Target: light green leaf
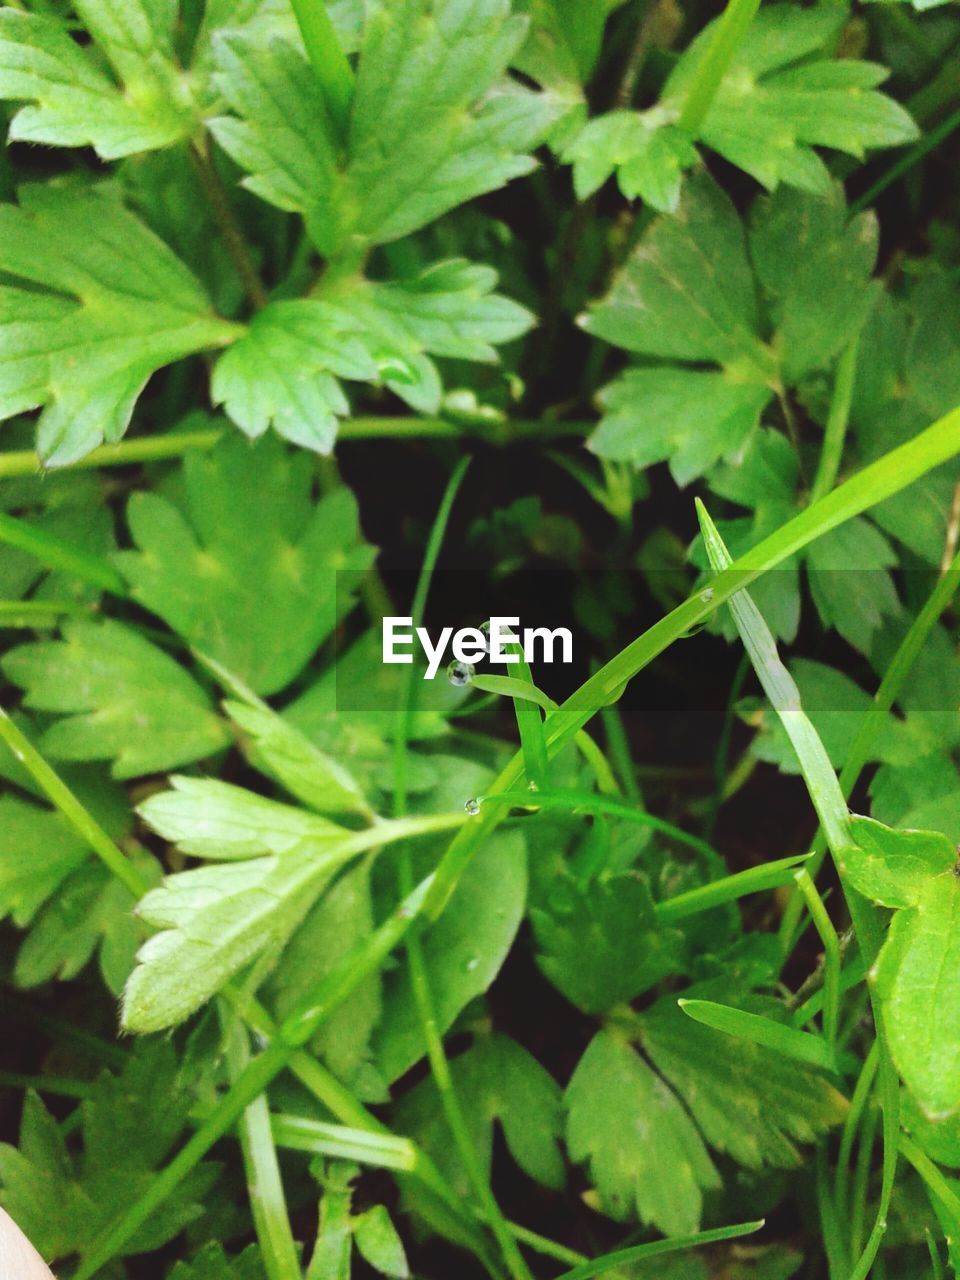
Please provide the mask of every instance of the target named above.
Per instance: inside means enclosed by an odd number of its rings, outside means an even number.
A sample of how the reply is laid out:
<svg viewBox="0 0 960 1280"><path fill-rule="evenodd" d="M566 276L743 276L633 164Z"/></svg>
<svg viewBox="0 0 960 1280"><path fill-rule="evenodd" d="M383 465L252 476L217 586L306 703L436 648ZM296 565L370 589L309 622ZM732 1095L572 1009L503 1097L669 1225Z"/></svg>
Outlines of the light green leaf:
<svg viewBox="0 0 960 1280"><path fill-rule="evenodd" d="M267 799L244 788L212 779L175 776L170 777L171 789L152 795L137 808L141 816L162 838L176 844L183 853L196 857L221 861L241 859L267 854L286 854L305 841L320 843L342 837L343 828L315 814Z"/></svg>
<svg viewBox="0 0 960 1280"><path fill-rule="evenodd" d="M874 636L888 616L899 614L901 608L890 570L897 565L898 557L886 539L873 524L860 516L823 535L810 546L805 557L812 596L823 623L834 627L849 643L862 652L869 652Z"/></svg>
<svg viewBox="0 0 960 1280"><path fill-rule="evenodd" d="M736 457L755 429L771 393L767 387L754 382L741 382L725 373L667 367L630 369L601 393L600 400L604 413L601 423L589 438L588 447L601 458L630 463L639 469L667 460L676 483L684 485L702 474L722 457Z"/></svg>
<svg viewBox="0 0 960 1280"><path fill-rule="evenodd" d="M258 1249L254 1245L248 1248L240 1255L230 1260L219 1243L211 1242L197 1252L189 1262L178 1262L169 1274L166 1280L261 1280L264 1272Z"/></svg>
<svg viewBox="0 0 960 1280"><path fill-rule="evenodd" d="M310 456L292 454L269 437L252 447L237 439L227 440L207 454L191 453L183 463L184 495L180 506L155 493L135 493L128 506L128 519L137 551L117 553L116 562L130 584L133 598L159 616L191 645L225 666L262 695L283 689L302 669L353 601L352 589L359 585L359 573L342 574L348 585L338 592L338 571L358 571L370 565L373 550L360 539L355 500L344 487L315 503L312 498L313 474Z"/></svg>
<svg viewBox="0 0 960 1280"><path fill-rule="evenodd" d="M345 833L339 844L304 842L283 855L253 858L190 870L166 877L162 886L148 893L139 903L138 916L160 931L145 943L137 955L138 963L123 992L122 1023L127 1030L140 1033L162 1030L183 1021L212 997L235 973L263 950L284 944L338 868L357 852Z"/></svg>
<svg viewBox="0 0 960 1280"><path fill-rule="evenodd" d="M888 75L885 67L845 58L832 60L828 54L847 18L846 9L823 5L808 10L792 4L764 5L741 41L700 129L701 140L771 190L782 182L814 193L828 190L830 179L825 165L813 148L822 145L861 158L868 148L898 146L917 138L917 128L903 107L875 89ZM662 102L678 110L697 78L716 30L713 22L700 33L679 60L664 89Z"/></svg>
<svg viewBox="0 0 960 1280"><path fill-rule="evenodd" d="M32 920L42 905L72 872L88 859L89 851L84 841L54 813L9 795L0 796L0 916L9 917L18 928L22 928Z"/></svg>
<svg viewBox="0 0 960 1280"><path fill-rule="evenodd" d="M499 971L511 947L524 914L527 883L525 846L520 833L500 833L490 838L470 864L442 915L423 935L422 947L438 1032L444 1033L469 1001L487 990ZM388 1083L398 1078L426 1053L418 1010L406 965L385 976L383 1017L375 1036L377 1065Z"/></svg>
<svg viewBox="0 0 960 1280"><path fill-rule="evenodd" d="M661 212L675 212L679 202L683 171L695 163L698 155L688 134L668 122L662 110L655 108L645 112L618 110L593 118L565 146L562 158L573 165L574 189L580 201L594 193L615 171L621 192L628 199L640 198L652 208Z"/></svg>
<svg viewBox="0 0 960 1280"><path fill-rule="evenodd" d="M306 736L264 704L242 703L230 700L224 705L232 719L248 737L248 752L254 765L277 781L299 800L320 812L357 813L369 816L371 811L358 784L346 768L313 745Z"/></svg>
<svg viewBox="0 0 960 1280"><path fill-rule="evenodd" d="M678 1005L687 1016L706 1026L733 1037L767 1048L780 1057L795 1060L830 1071L838 1071L837 1061L833 1050L826 1040L810 1032L805 1032L765 1016L713 1001L694 998L677 1000Z"/></svg>
<svg viewBox="0 0 960 1280"><path fill-rule="evenodd" d="M957 852L950 840L938 831L894 830L873 819L858 816L851 819L851 831L856 843L844 852L843 870L857 890L866 897L887 907L904 908L916 906L928 881L952 871L957 867Z"/></svg>
<svg viewBox="0 0 960 1280"><path fill-rule="evenodd" d="M5 8L0 15L0 98L29 103L16 112L10 124L10 139L64 146L92 146L104 161L165 146L188 136L197 125L186 78L173 64L172 34L176 8L159 0L125 0L122 9L106 0L77 0L76 10L115 72L119 84L113 82L91 50L75 41L57 18Z"/></svg>
<svg viewBox="0 0 960 1280"><path fill-rule="evenodd" d="M379 368L355 330L351 317L320 301L304 299L271 303L254 317L247 333L219 358L211 379L211 397L250 438L257 438L270 426L288 440L323 453L331 452L339 418L349 412L349 405L336 378L345 377L376 381Z"/></svg>
<svg viewBox="0 0 960 1280"><path fill-rule="evenodd" d="M466 8L456 0L408 0L387 4L380 0L369 7L357 72L344 159L334 153L324 124L325 112L301 54L290 47L264 47L242 38L224 38L219 45L219 88L239 119L222 117L211 125L220 143L249 174L248 184L279 207L302 211L316 246L328 257L404 237L457 205L530 171L534 163L527 152L538 143L557 114L557 102L502 77L525 37L526 23L501 0L480 0Z"/></svg>
<svg viewBox="0 0 960 1280"><path fill-rule="evenodd" d="M547 909L531 912L538 951L537 962L542 972L571 1002L586 1013L598 1014L634 999L667 975L684 971L682 932L658 925L648 885L638 875L625 874L594 882L582 889L572 878L557 881L551 888Z"/></svg>
<svg viewBox="0 0 960 1280"><path fill-rule="evenodd" d="M798 1166L801 1159L796 1143L811 1143L844 1118L848 1102L818 1071L761 1045L721 1033L686 1018L671 998L663 1000L642 1016L641 1041L645 1052L682 1098L710 1144L749 1168Z"/></svg>
<svg viewBox="0 0 960 1280"><path fill-rule="evenodd" d="M380 1274L400 1280L407 1280L410 1272L402 1242L384 1205L376 1205L354 1219L354 1239L358 1250L365 1260Z"/></svg>
<svg viewBox="0 0 960 1280"><path fill-rule="evenodd" d="M193 352L228 344L241 330L214 315L199 283L163 242L112 196L87 188L51 184L21 188L21 206L0 205L0 270L40 289L6 284L0 287L0 419L41 406L37 448L48 466L74 462L104 440L114 441L123 435L143 386L154 371Z"/></svg>
<svg viewBox="0 0 960 1280"><path fill-rule="evenodd" d="M771 315L777 329L777 344L785 381L793 385L812 370L823 368L861 328L878 298L880 283L871 280L878 249L878 224L873 212L848 219L842 186L832 183L823 195L815 197L785 187L755 204L751 221L750 250L759 283L769 298Z"/></svg>
<svg viewBox="0 0 960 1280"><path fill-rule="evenodd" d="M32 643L12 649L3 660L3 670L12 681L27 690L25 706L69 715L48 727L39 740L40 749L61 760L112 760L114 777L127 778L160 771L208 756L227 745L228 737L224 724L214 713L206 695L184 668L166 653L120 622L70 619L63 626L63 640Z"/></svg>
<svg viewBox="0 0 960 1280"><path fill-rule="evenodd" d="M567 1144L573 1161L589 1163L589 1173L606 1214L622 1222L633 1216L671 1236L696 1232L701 1219L703 1191L720 1187L719 1177L693 1122L673 1093L628 1044L607 1030L595 1035L578 1065L565 1094L567 1117Z"/></svg>

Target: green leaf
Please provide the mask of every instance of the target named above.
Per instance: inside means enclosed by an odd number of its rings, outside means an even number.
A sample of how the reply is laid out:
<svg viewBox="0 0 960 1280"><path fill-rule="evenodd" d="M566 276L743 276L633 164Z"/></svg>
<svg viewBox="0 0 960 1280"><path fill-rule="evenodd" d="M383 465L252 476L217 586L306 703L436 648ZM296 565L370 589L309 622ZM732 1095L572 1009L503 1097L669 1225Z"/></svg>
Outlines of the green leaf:
<svg viewBox="0 0 960 1280"><path fill-rule="evenodd" d="M241 37L223 36L218 45L218 87L236 115L209 122L218 141L249 174L246 183L277 206L303 213L315 245L328 257L405 237L455 206L530 171L534 163L527 152L540 141L558 111L556 102L502 77L526 36L526 23L501 0L480 0L466 8L456 0L401 0L400 4L375 3L369 8L357 70L345 155L340 157L331 143L326 110L301 53L276 43L267 49Z"/></svg>
<svg viewBox="0 0 960 1280"><path fill-rule="evenodd" d="M304 999L319 980L372 931L375 921L370 889L370 863L362 861L339 876L333 885L312 907L287 944L268 985L276 1015L281 1019ZM312 1052L323 1059L333 1073L356 1092L376 1092L375 1101L383 1100L383 1085L372 1076L370 1040L383 1011L381 974L375 973L358 987L320 1027L310 1043Z"/></svg>
<svg viewBox="0 0 960 1280"><path fill-rule="evenodd" d="M696 161L697 153L688 134L674 125L667 124L662 110L655 108L647 112L613 111L592 119L566 144L562 158L573 165L574 189L581 202L592 194L615 172L621 192L628 199L640 198L654 210L674 213L679 203L683 172Z"/></svg>
<svg viewBox="0 0 960 1280"><path fill-rule="evenodd" d="M634 1215L668 1235L692 1234L699 1226L704 1191L718 1188L721 1182L693 1122L673 1093L628 1044L608 1030L597 1033L581 1059L566 1091L567 1143L573 1161L589 1163L590 1176L605 1213L621 1222Z"/></svg>
<svg viewBox="0 0 960 1280"><path fill-rule="evenodd" d="M564 1164L558 1147L562 1123L560 1088L532 1055L510 1038L500 1034L479 1036L471 1048L450 1061L451 1077L484 1172L490 1171L494 1123L499 1122L510 1154L525 1173L541 1185L557 1189L564 1185ZM398 1127L411 1134L430 1153L459 1194L467 1195L469 1184L453 1145L432 1077L415 1086L397 1106Z"/></svg>
<svg viewBox="0 0 960 1280"><path fill-rule="evenodd" d="M219 1243L211 1242L198 1251L190 1262L178 1262L168 1274L167 1280L262 1280L263 1268L258 1249L254 1246L248 1248L241 1254L231 1260Z"/></svg>
<svg viewBox="0 0 960 1280"><path fill-rule="evenodd" d="M228 344L238 333L238 328L214 315L200 284L169 248L113 196L72 184L21 187L20 206L0 205L0 270L25 283L0 287L0 354L4 358L0 385L0 419L41 406L37 448L47 465L63 465L79 459L104 440L115 441L125 433L136 401L152 372L193 352Z"/></svg>
<svg viewBox="0 0 960 1280"><path fill-rule="evenodd" d="M422 950L438 1031L444 1033L468 1002L487 990L499 971L511 947L523 917L526 902L527 872L524 842L519 833L502 833L491 838L467 868L455 893L441 916L423 935ZM416 1063L426 1052L419 1015L406 965L385 976L383 1017L375 1035L377 1065L387 1081L391 1083Z"/></svg>
<svg viewBox="0 0 960 1280"><path fill-rule="evenodd" d="M669 974L683 973L683 933L658 924L647 883L637 875L625 874L594 882L583 888L572 879L558 881L551 889L548 910L535 910L531 913L538 950L537 963L542 972L571 1002L586 1013L598 1014L634 999Z"/></svg>
<svg viewBox="0 0 960 1280"><path fill-rule="evenodd" d="M889 543L873 524L862 518L855 518L817 540L806 552L806 561L812 597L824 624L835 628L849 643L862 652L869 652L875 634L888 616L897 614L901 607L890 571L898 563L898 557Z"/></svg>
<svg viewBox="0 0 960 1280"><path fill-rule="evenodd" d="M812 192L824 192L829 186L829 173L814 147L832 148L861 159L867 149L902 145L917 138L917 128L903 107L875 89L889 74L881 65L845 58L832 60L828 54L847 18L846 9L823 5L808 10L787 3L762 7L744 37L700 127L700 140L771 190L781 182ZM713 22L698 35L680 59L663 90L663 104L676 107L689 93L716 31Z"/></svg>
<svg viewBox="0 0 960 1280"><path fill-rule="evenodd" d="M872 900L897 909L881 952L870 977L882 1006L885 1030L892 1057L904 1081L926 1117L933 1122L960 1112L960 981L958 977L960 910L960 882L956 850L952 842L939 832L894 830L869 819L857 818L851 823L856 845L844 853L844 868L855 888Z"/></svg>
<svg viewBox="0 0 960 1280"><path fill-rule="evenodd" d="M232 719L248 737L247 749L251 762L262 772L273 778L303 803L323 813L357 813L370 817L371 810L357 782L341 764L315 747L303 734L264 704L242 703L230 700L224 704Z"/></svg>
<svg viewBox="0 0 960 1280"><path fill-rule="evenodd" d="M391 1220L388 1210L382 1205L376 1205L355 1219L353 1224L354 1238L358 1250L367 1262L380 1274L400 1280L407 1280L410 1272L402 1242Z"/></svg>
<svg viewBox="0 0 960 1280"><path fill-rule="evenodd" d="M160 931L143 945L137 955L138 964L124 989L122 1019L125 1029L143 1034L178 1024L205 1003L241 968L264 950L284 944L338 868L357 852L344 838L334 846L326 839L318 844L306 840L284 855L253 858L189 870L165 877L163 884L146 895L136 909L139 917Z"/></svg>
<svg viewBox="0 0 960 1280"><path fill-rule="evenodd" d="M756 1043L719 1033L686 1017L671 999L662 1001L642 1016L641 1037L644 1050L684 1101L710 1145L751 1169L767 1165L787 1168L797 1166L801 1160L796 1143L811 1143L844 1118L848 1103L817 1071Z"/></svg>
<svg viewBox="0 0 960 1280"><path fill-rule="evenodd" d="M712 1001L694 998L677 1000L678 1005L687 1016L702 1024L738 1039L745 1040L763 1047L784 1058L791 1059L834 1072L838 1070L835 1054L827 1041L812 1033L799 1030L768 1017Z"/></svg>
<svg viewBox="0 0 960 1280"><path fill-rule="evenodd" d="M173 34L174 7L159 0L125 0L122 13L108 0L78 0L74 7L110 64L119 84L110 79L92 49L74 41L57 18L5 8L0 16L0 98L29 103L18 110L10 123L11 140L74 147L91 145L105 161L168 145L189 136L196 125L187 79L174 65Z"/></svg>
<svg viewBox="0 0 960 1280"><path fill-rule="evenodd" d="M228 415L250 438L257 438L270 426L288 440L323 453L331 453L339 417L349 413L349 405L336 378L345 377L377 381L379 368L354 330L350 317L320 301L303 299L270 303L252 319L248 332L219 358L210 381L213 404L223 404Z"/></svg>
<svg viewBox="0 0 960 1280"><path fill-rule="evenodd" d="M785 381L794 384L813 370L823 368L861 328L878 298L880 284L871 280L878 249L878 226L874 213L863 213L849 220L842 187L834 182L818 199L786 187L754 204L750 235L750 250L759 283L770 300L771 317L777 329L777 344Z"/></svg>
<svg viewBox="0 0 960 1280"><path fill-rule="evenodd" d="M10 795L0 796L0 915L11 918L17 928L24 928L33 919L43 903L55 893L66 878L87 860L89 852L85 842L54 813Z"/></svg>
<svg viewBox="0 0 960 1280"><path fill-rule="evenodd" d="M185 1126L187 1113L194 1100L175 1077L176 1059L171 1044L162 1041L137 1048L120 1075L101 1074L82 1107L83 1153L74 1153L56 1121L34 1094L28 1092L22 1117L19 1146L0 1145L0 1201L44 1257L57 1261L86 1250L118 1213L143 1192L176 1143ZM199 1216L219 1168L207 1162L196 1166L178 1185L175 1191L122 1248L123 1257L157 1250ZM145 1105L145 1099L163 1097L163 1106Z"/></svg>
<svg viewBox="0 0 960 1280"><path fill-rule="evenodd" d="M211 779L171 776L171 789L152 795L138 807L139 814L157 833L188 855L221 861L241 859L267 854L287 854L303 841L320 842L342 838L343 828L317 815L263 797L244 788Z"/></svg>
<svg viewBox="0 0 960 1280"><path fill-rule="evenodd" d="M32 643L12 649L3 659L3 670L10 680L27 690L25 706L68 715L55 721L40 737L39 748L60 760L111 760L114 777L127 778L160 771L208 756L228 744L224 723L215 715L203 690L175 660L134 631L116 621L72 619L63 624L63 640Z"/></svg>
<svg viewBox="0 0 960 1280"><path fill-rule="evenodd" d="M373 550L360 539L355 500L343 487L315 503L312 498L312 465L308 456L288 453L278 442L267 438L252 448L240 440L227 440L207 455L189 454L183 464L184 496L177 504L154 493L135 493L128 506L128 519L137 551L117 553L116 563L130 584L132 598L159 616L192 646L223 665L262 695L282 689L300 672L349 606L362 570L370 564ZM347 584L338 592L338 570Z"/></svg>

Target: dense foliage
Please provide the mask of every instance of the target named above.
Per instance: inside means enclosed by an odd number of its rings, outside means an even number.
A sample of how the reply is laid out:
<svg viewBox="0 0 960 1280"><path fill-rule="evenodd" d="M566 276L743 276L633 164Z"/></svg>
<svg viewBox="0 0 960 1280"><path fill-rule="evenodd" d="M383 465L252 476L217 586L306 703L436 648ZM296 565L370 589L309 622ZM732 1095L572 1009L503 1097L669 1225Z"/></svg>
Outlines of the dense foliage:
<svg viewBox="0 0 960 1280"><path fill-rule="evenodd" d="M957 233L960 17L951 5L669 1L665 0L20 0L0 8L0 96L8 143L0 173L0 672L0 903L4 1005L0 1201L62 1276L77 1280L349 1280L349 1276L900 1280L960 1270L960 658L953 600L960 564L960 237ZM380 660L384 614L473 628L519 602L576 633L574 666L460 667L434 681Z"/></svg>

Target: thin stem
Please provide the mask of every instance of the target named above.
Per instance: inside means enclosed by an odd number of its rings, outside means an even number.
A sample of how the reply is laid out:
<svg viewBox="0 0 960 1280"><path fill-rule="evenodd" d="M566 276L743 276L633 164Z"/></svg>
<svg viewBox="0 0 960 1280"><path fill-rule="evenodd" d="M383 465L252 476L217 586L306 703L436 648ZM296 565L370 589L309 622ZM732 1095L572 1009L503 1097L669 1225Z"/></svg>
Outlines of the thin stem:
<svg viewBox="0 0 960 1280"><path fill-rule="evenodd" d="M714 785L706 815L704 819L703 832L704 838L708 841L712 839L719 810L725 797L724 792L725 781L728 774L728 764L737 702L750 667L749 659L746 653L743 653L733 678L724 713L724 719L714 759Z"/></svg>
<svg viewBox="0 0 960 1280"><path fill-rule="evenodd" d="M128 595L126 584L121 575L105 557L81 550L66 540L25 520L0 512L0 541L32 556L51 569L69 574L99 589L124 598Z"/></svg>
<svg viewBox="0 0 960 1280"><path fill-rule="evenodd" d="M239 1125L239 1135L252 1217L267 1280L302 1280L297 1249L290 1225L281 1177L266 1094L262 1092L246 1107ZM236 1082L250 1063L249 1035L246 1029L235 1022L227 1031L227 1067L231 1082Z"/></svg>
<svg viewBox="0 0 960 1280"><path fill-rule="evenodd" d="M834 487L840 468L852 401L857 362L859 333L850 342L844 350L838 362L822 448L817 470L811 490L811 501L817 501Z"/></svg>
<svg viewBox="0 0 960 1280"><path fill-rule="evenodd" d="M832 1050L836 1051L839 1020L840 1002L841 951L839 938L821 897L805 867L795 874L794 879L806 902L815 926L824 946L823 1013L823 1027L825 1037Z"/></svg>
<svg viewBox="0 0 960 1280"><path fill-rule="evenodd" d="M642 796L631 754L629 742L621 714L617 705L609 705L601 709L601 717L605 733L607 749L625 795L638 804L642 804Z"/></svg>
<svg viewBox="0 0 960 1280"><path fill-rule="evenodd" d="M844 1123L836 1164L834 1194L838 1217L845 1220L847 1211L847 1183L851 1153L858 1130L871 1094L879 1063L879 1046L875 1040L868 1053L856 1083Z"/></svg>
<svg viewBox="0 0 960 1280"><path fill-rule="evenodd" d="M354 73L337 37L323 0L290 0L313 71L323 90L325 101L341 137L346 136L354 89Z"/></svg>
<svg viewBox="0 0 960 1280"><path fill-rule="evenodd" d="M957 554L960 537L960 481L958 481L954 489L947 525L941 562L941 573L946 574Z"/></svg>
<svg viewBox="0 0 960 1280"><path fill-rule="evenodd" d="M150 887L145 879L50 766L2 707L0 707L0 736L16 757L28 770L41 789L77 832L90 846L136 899L140 899Z"/></svg>
<svg viewBox="0 0 960 1280"><path fill-rule="evenodd" d="M753 1222L712 1229L691 1236L670 1238L616 1251L580 1265L560 1276L556 1280L589 1280L605 1272L664 1255L752 1234L762 1228L765 1222L761 1219Z"/></svg>
<svg viewBox="0 0 960 1280"><path fill-rule="evenodd" d="M679 126L694 135L698 134L723 80L731 65L741 43L759 8L760 0L729 0L727 7L717 23L713 39L699 67L699 74L681 111Z"/></svg>
<svg viewBox="0 0 960 1280"><path fill-rule="evenodd" d="M17 629L39 629L56 625L56 620L63 615L74 615L81 616L90 614L90 606L77 601L65 601L34 599L21 601L16 600L0 601L0 628Z"/></svg>
<svg viewBox="0 0 960 1280"><path fill-rule="evenodd" d="M850 1280L867 1280L887 1229L887 1221L895 1184L900 1140L900 1089L898 1077L885 1044L882 1023L877 1023L877 1036L879 1047L879 1084L883 1126L883 1158L881 1192L875 1222L865 1247L851 1274ZM859 1166L855 1188L854 1213L862 1213L861 1205L865 1203L867 1167L866 1163L862 1191L859 1184L860 1172Z"/></svg>
<svg viewBox="0 0 960 1280"><path fill-rule="evenodd" d="M911 169L960 127L960 108L948 116L904 153L893 165L859 197L849 206L849 216L852 217L870 207L879 195Z"/></svg>
<svg viewBox="0 0 960 1280"><path fill-rule="evenodd" d="M843 1280L845 1270L846 1252L836 1209L829 1192L829 1185L826 1148L822 1145L816 1150L815 1163L815 1179L818 1207L822 1236L827 1259L829 1280Z"/></svg>
<svg viewBox="0 0 960 1280"><path fill-rule="evenodd" d="M621 109L629 108L633 101L641 74L656 31L663 0L648 0L644 14L639 24L625 63L622 75L615 97L615 107Z"/></svg>
<svg viewBox="0 0 960 1280"><path fill-rule="evenodd" d="M406 938L406 954L414 997L431 1071L447 1123L474 1192L497 1242L510 1273L517 1280L532 1280L532 1276L504 1219L484 1173L452 1077L437 1019L419 931L413 929ZM469 458L463 458L450 477L439 506L427 544L411 608L413 628L422 625L429 590L454 501L469 463ZM407 748L412 719L415 712L418 683L416 669L412 665L402 686L397 709L394 758L394 817L400 817L406 812ZM408 846L402 846L398 852L398 880L401 896L408 897L414 886L412 862Z"/></svg>
<svg viewBox="0 0 960 1280"><path fill-rule="evenodd" d="M207 140L203 138L191 146L190 153L201 185L220 233L253 308L260 310L269 303L269 295L260 277L242 229L234 214L226 191L211 157Z"/></svg>
<svg viewBox="0 0 960 1280"><path fill-rule="evenodd" d="M32 1076L28 1074L9 1071L0 1071L0 1087L49 1094L82 1100L89 1098L94 1090L93 1082L49 1075Z"/></svg>

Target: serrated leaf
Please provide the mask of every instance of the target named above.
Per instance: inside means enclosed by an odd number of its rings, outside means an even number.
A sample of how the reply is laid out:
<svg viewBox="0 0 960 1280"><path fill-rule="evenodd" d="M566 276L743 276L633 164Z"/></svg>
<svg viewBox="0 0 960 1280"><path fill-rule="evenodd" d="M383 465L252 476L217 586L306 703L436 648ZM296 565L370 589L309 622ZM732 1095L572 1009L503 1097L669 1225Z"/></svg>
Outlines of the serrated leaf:
<svg viewBox="0 0 960 1280"><path fill-rule="evenodd" d="M15 113L10 125L10 139L62 146L93 146L102 159L109 160L171 144L188 136L197 125L186 80L174 65L172 42L174 7L156 0L124 0L122 18L118 7L104 0L77 0L75 7L86 28L109 61L120 83L114 83L88 48L75 41L57 18L6 8L0 16L0 99L28 102Z"/></svg>
<svg viewBox="0 0 960 1280"><path fill-rule="evenodd" d="M142 1033L160 1030L180 1023L216 993L242 967L265 949L284 944L336 871L355 851L345 837L336 845L306 841L281 856L252 858L185 871L168 877L141 900L136 912L142 920L160 930L139 949L138 963L123 991L122 1023L127 1030Z"/></svg>
<svg viewBox="0 0 960 1280"><path fill-rule="evenodd" d="M862 517L857 517L819 537L808 549L805 556L812 598L824 624L835 628L849 643L862 652L869 652L874 636L886 618L899 612L901 607L890 571L898 563L896 553L876 527Z"/></svg>
<svg viewBox="0 0 960 1280"><path fill-rule="evenodd" d="M700 1225L703 1191L720 1187L719 1177L693 1122L677 1098L628 1043L608 1031L600 1031L589 1044L567 1088L564 1101L567 1112L567 1144L573 1161L589 1163L590 1176L605 1212L620 1222L635 1216L669 1236L694 1233Z"/></svg>
<svg viewBox="0 0 960 1280"><path fill-rule="evenodd" d="M180 506L154 493L135 493L128 506L128 518L137 551L117 553L116 563L130 584L132 598L159 616L191 645L235 673L257 693L268 694L282 689L298 674L352 602L351 586L359 585L359 572L370 564L373 550L360 539L355 500L343 487L315 503L312 498L312 465L308 456L291 454L269 437L252 447L239 440L227 440L207 455L189 455L183 463L184 497ZM347 590L337 591L338 570L347 571Z"/></svg>
<svg viewBox="0 0 960 1280"><path fill-rule="evenodd" d="M162 366L197 351L225 345L240 333L237 327L215 316L199 283L163 242L112 196L87 188L51 184L21 188L20 206L0 205L0 270L36 288L7 285L0 286L0 355L4 359L0 386L0 419L41 406L37 448L47 465L64 465L79 459L104 440L113 441L124 435L137 399L150 375Z"/></svg>
<svg viewBox="0 0 960 1280"><path fill-rule="evenodd" d="M793 385L812 370L823 368L862 327L878 297L881 285L871 279L878 251L878 226L874 213L863 213L849 220L841 185L831 184L820 199L786 188L756 203L751 221L750 251L759 283L770 300L771 316L777 330L777 344L785 381Z"/></svg>
<svg viewBox="0 0 960 1280"><path fill-rule="evenodd" d="M444 1033L469 1001L487 990L501 968L524 916L527 882L526 856L523 838L516 833L498 833L486 841L461 878L456 891L440 918L424 933L421 945L438 1032ZM383 1017L375 1036L376 1062L385 1079L390 1083L411 1067L427 1052L408 969L405 965L385 977Z"/></svg>
<svg viewBox="0 0 960 1280"><path fill-rule="evenodd" d="M304 841L321 842L342 838L343 828L315 814L265 798L244 788L212 779L171 776L171 789L151 796L138 807L141 817L160 835L188 855L222 861L242 859L267 854L286 854Z"/></svg>
<svg viewBox="0 0 960 1280"><path fill-rule="evenodd" d="M10 918L21 929L32 920L41 906L73 871L88 859L89 851L85 842L54 813L10 795L0 796L0 915Z"/></svg>
<svg viewBox="0 0 960 1280"><path fill-rule="evenodd" d="M810 1143L843 1119L848 1104L822 1074L758 1044L734 1038L685 1018L674 1002L665 1000L643 1015L641 1037L644 1050L682 1099L711 1145L751 1169L767 1165L790 1168L801 1162L796 1143Z"/></svg>
<svg viewBox="0 0 960 1280"><path fill-rule="evenodd" d="M683 933L658 925L649 888L641 877L628 874L595 881L583 889L572 879L556 882L550 893L547 910L536 910L531 913L537 945L537 963L542 972L571 1002L586 1013L599 1014L637 997L668 974L683 973Z"/></svg>
<svg viewBox="0 0 960 1280"><path fill-rule="evenodd" d="M251 1246L235 1258L230 1259L219 1243L211 1242L204 1247L188 1262L178 1262L167 1275L167 1280L262 1280L263 1266L257 1246Z"/></svg>
<svg viewBox="0 0 960 1280"><path fill-rule="evenodd" d="M788 3L763 7L744 35L698 132L701 140L771 190L782 182L814 193L828 190L829 173L814 147L833 148L861 159L868 148L898 146L917 138L917 128L905 108L875 89L887 76L886 68L852 59L830 59L827 55L846 19L846 11L823 4L809 10ZM716 23L711 23L697 36L680 59L664 87L662 101L666 106L682 104L697 77L715 35Z"/></svg>
<svg viewBox="0 0 960 1280"><path fill-rule="evenodd" d="M138 1047L119 1076L103 1073L95 1083L90 1097L82 1103L83 1153L73 1153L57 1123L34 1094L27 1094L21 1125L19 1147L0 1145L0 1200L44 1257L57 1261L86 1250L111 1222L147 1189L185 1127L187 1113L193 1101L175 1077L176 1059L171 1045L163 1042ZM218 1166L203 1162L187 1174L161 1206L119 1251L123 1257L152 1251L162 1246L202 1213L203 1202L217 1176ZM144 1106L144 1098L163 1096L164 1106Z"/></svg>
<svg viewBox="0 0 960 1280"><path fill-rule="evenodd" d="M482 0L465 8L455 0L403 0L398 4L375 3L369 7L362 42L344 155L331 143L324 104L301 53L289 46L263 46L235 36L220 41L218 85L237 116L217 118L210 126L221 144L250 175L245 182L279 207L303 212L315 244L326 257L401 238L449 210L530 170L534 162L527 152L539 141L558 112L555 101L502 78L525 36L527 24L501 0Z"/></svg>
<svg viewBox="0 0 960 1280"><path fill-rule="evenodd" d="M573 165L574 188L579 201L590 197L615 171L621 192L628 199L640 198L654 210L675 213L679 202L683 171L695 163L697 154L689 135L667 122L662 110L654 108L646 112L620 110L606 113L589 121L565 146L562 158Z"/></svg>
<svg viewBox="0 0 960 1280"><path fill-rule="evenodd" d="M560 1089L541 1065L522 1047L505 1035L480 1036L470 1049L451 1060L451 1074L482 1169L490 1170L494 1123L499 1121L510 1153L525 1173L546 1187L561 1188L564 1182L564 1168L558 1145L562 1126ZM398 1121L404 1132L409 1132L430 1152L459 1194L467 1195L469 1184L450 1136L433 1079L426 1079L408 1093L397 1107Z"/></svg>
<svg viewBox="0 0 960 1280"><path fill-rule="evenodd" d="M5 654L2 665L7 677L27 691L24 705L63 715L41 735L39 747L58 760L111 760L114 777L127 778L160 771L208 756L229 743L224 723L215 715L205 693L184 668L165 652L120 622L72 619L63 624L63 639L22 645Z"/></svg>

